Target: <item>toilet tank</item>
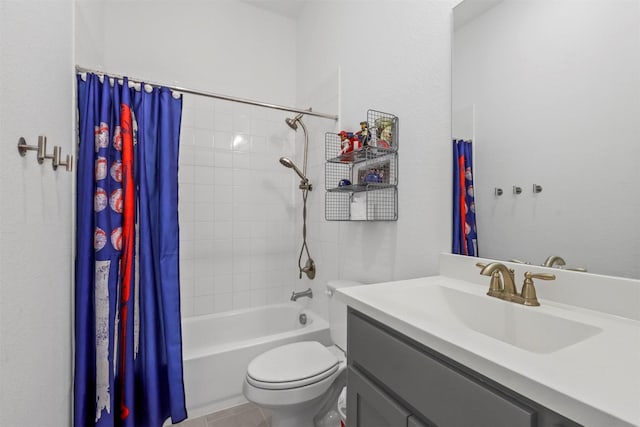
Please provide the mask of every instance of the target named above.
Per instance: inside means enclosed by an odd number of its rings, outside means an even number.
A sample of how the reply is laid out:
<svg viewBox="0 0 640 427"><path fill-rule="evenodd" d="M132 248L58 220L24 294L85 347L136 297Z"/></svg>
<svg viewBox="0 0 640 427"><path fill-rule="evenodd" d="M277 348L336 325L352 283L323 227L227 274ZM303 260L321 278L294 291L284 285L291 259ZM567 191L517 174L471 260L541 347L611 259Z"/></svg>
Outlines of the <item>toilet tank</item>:
<svg viewBox="0 0 640 427"><path fill-rule="evenodd" d="M334 344L340 348L346 353L347 351L347 305L339 300L335 295L335 290L340 288L364 285L363 283L346 280L332 280L327 283L327 293L329 297L329 320L331 337Z"/></svg>

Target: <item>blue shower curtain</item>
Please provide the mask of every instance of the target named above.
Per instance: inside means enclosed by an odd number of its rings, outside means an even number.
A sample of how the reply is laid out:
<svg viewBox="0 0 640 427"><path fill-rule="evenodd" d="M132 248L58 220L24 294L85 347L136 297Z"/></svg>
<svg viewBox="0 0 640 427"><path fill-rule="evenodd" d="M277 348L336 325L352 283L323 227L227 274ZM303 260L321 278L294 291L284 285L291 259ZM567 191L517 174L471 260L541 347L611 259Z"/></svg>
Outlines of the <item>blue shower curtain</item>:
<svg viewBox="0 0 640 427"><path fill-rule="evenodd" d="M155 88L149 93L129 88L126 77L121 85L90 73L84 79L78 75L79 143L77 178L77 223L76 246L74 407L74 426L91 426L160 427L169 416L175 424L186 418L183 380L179 283L178 185L177 181L179 136L182 100L174 98L168 88Z"/></svg>
<svg viewBox="0 0 640 427"><path fill-rule="evenodd" d="M452 222L453 226L452 239L452 253L473 256L478 256L478 249L475 210L473 176L472 142L461 140L453 140L453 213Z"/></svg>

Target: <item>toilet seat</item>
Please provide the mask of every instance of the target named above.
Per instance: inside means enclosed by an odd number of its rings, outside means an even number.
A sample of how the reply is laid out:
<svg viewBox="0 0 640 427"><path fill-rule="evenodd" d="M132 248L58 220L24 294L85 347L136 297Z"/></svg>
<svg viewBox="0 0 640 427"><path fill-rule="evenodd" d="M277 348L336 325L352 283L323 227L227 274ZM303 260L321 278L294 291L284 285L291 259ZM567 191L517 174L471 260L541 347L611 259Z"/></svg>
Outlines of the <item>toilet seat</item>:
<svg viewBox="0 0 640 427"><path fill-rule="evenodd" d="M255 379L248 375L247 380L248 383L258 388L270 390L276 390L291 389L305 386L316 383L330 376L338 370L338 363L328 370L318 375L298 380L282 382L272 382L274 383L260 381Z"/></svg>
<svg viewBox="0 0 640 427"><path fill-rule="evenodd" d="M270 350L255 358L248 366L246 379L248 383L255 387L268 390L283 390L301 387L317 383L333 375L339 368L339 361L338 357L317 341L305 341L284 345Z"/></svg>

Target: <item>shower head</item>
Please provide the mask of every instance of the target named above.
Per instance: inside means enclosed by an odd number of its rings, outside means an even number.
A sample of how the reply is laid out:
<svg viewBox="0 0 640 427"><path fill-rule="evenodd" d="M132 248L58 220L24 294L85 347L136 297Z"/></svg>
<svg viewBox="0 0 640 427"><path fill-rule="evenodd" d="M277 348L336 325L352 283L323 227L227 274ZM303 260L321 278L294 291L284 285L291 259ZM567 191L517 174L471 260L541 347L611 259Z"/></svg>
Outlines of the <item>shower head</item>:
<svg viewBox="0 0 640 427"><path fill-rule="evenodd" d="M281 157L279 160L281 164L288 168L292 168L305 183L309 182L308 181L308 178L302 173L290 159L286 157Z"/></svg>
<svg viewBox="0 0 640 427"><path fill-rule="evenodd" d="M301 113L293 118L286 118L285 120L286 124L292 129L296 131L298 126L297 123L302 117L304 115Z"/></svg>

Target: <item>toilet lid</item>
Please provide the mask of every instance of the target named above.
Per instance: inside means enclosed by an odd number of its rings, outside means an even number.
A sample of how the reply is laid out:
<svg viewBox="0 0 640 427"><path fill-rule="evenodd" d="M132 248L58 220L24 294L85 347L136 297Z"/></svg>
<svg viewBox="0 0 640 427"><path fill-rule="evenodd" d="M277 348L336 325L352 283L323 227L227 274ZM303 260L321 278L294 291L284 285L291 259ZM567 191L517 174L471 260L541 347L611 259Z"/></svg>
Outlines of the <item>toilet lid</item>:
<svg viewBox="0 0 640 427"><path fill-rule="evenodd" d="M307 341L284 345L268 351L252 360L248 367L247 374L247 381L256 387L270 389L284 389L300 387L320 381L328 377L338 370L339 364L338 358L319 342Z"/></svg>

